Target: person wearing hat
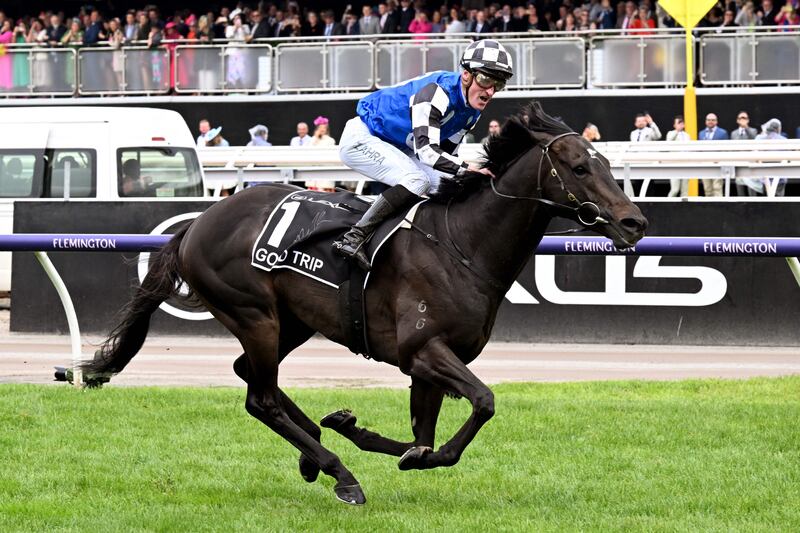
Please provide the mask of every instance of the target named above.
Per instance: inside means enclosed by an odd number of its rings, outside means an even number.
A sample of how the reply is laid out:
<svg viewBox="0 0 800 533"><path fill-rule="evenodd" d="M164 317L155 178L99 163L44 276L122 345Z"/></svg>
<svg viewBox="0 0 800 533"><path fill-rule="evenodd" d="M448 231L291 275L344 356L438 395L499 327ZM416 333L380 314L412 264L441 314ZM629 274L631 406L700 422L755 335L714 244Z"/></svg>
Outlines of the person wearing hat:
<svg viewBox="0 0 800 533"><path fill-rule="evenodd" d="M223 138L221 134L222 127L217 127L209 130L204 136L205 141L207 147L228 147L229 145L228 141Z"/></svg>
<svg viewBox="0 0 800 533"><path fill-rule="evenodd" d="M268 136L268 129L265 125L257 124L248 130L251 137L251 141L245 146L272 146L272 144L267 140Z"/></svg>
<svg viewBox="0 0 800 533"><path fill-rule="evenodd" d="M785 138L782 134L782 125L780 120L776 118L772 118L761 126L762 132L755 137L755 140L784 140ZM769 186L769 178L744 178L744 182L748 189L749 196L766 196L767 192L765 186ZM773 178L778 180L775 192L775 196L785 196L786 178Z"/></svg>
<svg viewBox="0 0 800 533"><path fill-rule="evenodd" d="M458 156L457 149L464 136L475 127L483 111L497 92L503 89L513 74L511 55L497 40L486 39L471 43L465 50L460 62L461 69L455 72L438 71L372 93L358 101L357 116L346 123L340 142L340 157L347 166L370 178L391 186L379 196L362 217L333 247L336 252L355 261L362 269L369 270L371 265L362 247L380 223L398 211L419 201L421 196L437 189L441 179L457 180L468 171L493 176L488 169L466 162Z"/></svg>
<svg viewBox="0 0 800 533"><path fill-rule="evenodd" d="M309 145L318 147L335 146L337 142L328 134L329 128L329 119L323 116L317 116L313 122L315 129ZM336 184L331 180L315 180L307 183L307 189L314 190L329 192L334 192Z"/></svg>
<svg viewBox="0 0 800 533"><path fill-rule="evenodd" d="M336 142L328 133L329 131L329 119L323 116L318 116L313 122L315 128L311 143L312 146L335 146Z"/></svg>

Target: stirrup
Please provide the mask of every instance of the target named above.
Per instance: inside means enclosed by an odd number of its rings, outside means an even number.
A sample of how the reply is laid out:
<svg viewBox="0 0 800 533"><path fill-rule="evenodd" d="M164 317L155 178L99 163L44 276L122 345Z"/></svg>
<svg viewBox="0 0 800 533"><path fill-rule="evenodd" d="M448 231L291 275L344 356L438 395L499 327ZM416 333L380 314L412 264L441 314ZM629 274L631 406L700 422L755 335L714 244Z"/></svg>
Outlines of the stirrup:
<svg viewBox="0 0 800 533"><path fill-rule="evenodd" d="M371 264L366 254L365 250L366 240L364 241L356 247L354 247L349 243L345 242L341 243L341 246L337 246L335 250L337 253L356 263L362 270L369 271L371 268Z"/></svg>

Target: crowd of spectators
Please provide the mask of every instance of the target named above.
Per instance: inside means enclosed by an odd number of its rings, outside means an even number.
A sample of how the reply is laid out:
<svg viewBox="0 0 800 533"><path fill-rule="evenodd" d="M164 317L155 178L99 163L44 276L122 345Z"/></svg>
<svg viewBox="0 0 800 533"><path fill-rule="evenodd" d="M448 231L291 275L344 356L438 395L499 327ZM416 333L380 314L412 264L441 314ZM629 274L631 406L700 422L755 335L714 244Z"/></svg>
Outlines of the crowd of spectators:
<svg viewBox="0 0 800 533"><path fill-rule="evenodd" d="M90 54L82 55L82 92L112 91L124 84L127 91L170 91L175 90L176 48L179 43L202 44L229 42L240 44L298 37L337 39L341 36L363 36L405 34L414 39L426 34L472 34L477 38L500 34L545 34L555 32L559 35L615 29L625 34L647 35L659 28L675 27L675 21L653 0L541 0L525 2L492 3L481 0L464 0L461 4L430 0L388 0L319 11L313 1L253 2L235 2L210 10L199 7L181 9L169 14L162 12L157 5L148 5L122 13L107 12L88 6L71 13L56 9L10 18L0 9L0 91L37 86L56 92L69 92L76 65L69 64L68 55L39 55L34 57L35 69L25 53L6 53L8 46L66 48L108 46L114 50L110 55ZM725 28L738 27L745 31L764 26L800 25L799 0L734 0L717 3L698 25L708 31L721 31ZM255 56L249 56L236 46L226 54L226 89L244 89L256 83ZM183 53L186 59L183 78L196 71L199 78L193 82L202 87L215 85L208 76L215 69L193 62L208 63L213 58L187 49ZM151 53L123 54L121 47L136 45Z"/></svg>
<svg viewBox="0 0 800 533"><path fill-rule="evenodd" d="M324 116L317 116L313 121L314 129L311 135L308 123L304 122L297 123L296 128L297 135L290 140L289 145L293 147L317 147L336 146L337 142L329 133L329 119ZM199 120L198 127L199 134L196 140L198 147L226 147L231 144L222 136L222 126L213 127L208 119ZM245 146L266 147L273 146L269 139L269 128L262 124L257 124L247 130L251 140ZM335 190L336 184L332 181L318 181L307 183L308 189L330 192ZM226 195L233 191L222 191Z"/></svg>
<svg viewBox="0 0 800 533"><path fill-rule="evenodd" d="M547 0L501 3L464 0L463 4L404 0L388 0L366 3L357 7L349 4L340 10L315 11L314 2L240 2L221 7L218 11L186 8L169 15L162 12L156 4L123 13L103 13L93 7L84 7L71 14L58 9L25 15L13 20L0 10L0 44L35 44L53 46L94 46L105 43L115 47L135 42L152 46L167 40L183 40L204 43L220 40L247 42L260 39L295 37L329 37L347 35L455 33L567 32L616 29L633 34L646 34L658 27L676 27L676 22L653 0L626 1L612 0ZM718 2L697 26L708 28L741 27L749 30L759 26L800 25L800 0L735 0L728 2Z"/></svg>
<svg viewBox="0 0 800 533"><path fill-rule="evenodd" d="M705 127L698 131L697 141L758 140L781 140L789 137L783 130L781 121L776 118L771 118L761 125L760 131L750 125L750 115L745 109L736 113L736 128L729 131L719 126L719 119L716 113L708 113L705 117ZM630 142L658 141L662 139L662 134L658 126L647 111L635 115L634 128L630 134ZM766 196L769 181L765 179L749 179L736 178L736 196ZM673 118L673 129L666 134L666 142L683 142L690 141L691 137L685 130L684 117L679 115ZM703 196L724 197L724 179L701 179ZM688 183L684 180L672 180L668 196L688 196ZM775 196L784 196L786 183L785 177L776 181ZM598 140L588 130L591 125L587 125L582 136L591 141ZM800 127L796 133L800 136Z"/></svg>

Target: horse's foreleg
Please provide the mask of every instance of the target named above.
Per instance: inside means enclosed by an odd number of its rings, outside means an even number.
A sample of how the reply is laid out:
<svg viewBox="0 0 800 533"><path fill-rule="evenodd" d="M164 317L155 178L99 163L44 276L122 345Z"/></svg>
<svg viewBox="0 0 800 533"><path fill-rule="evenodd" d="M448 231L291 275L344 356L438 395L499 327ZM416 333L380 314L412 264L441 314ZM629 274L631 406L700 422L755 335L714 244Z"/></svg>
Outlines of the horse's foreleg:
<svg viewBox="0 0 800 533"><path fill-rule="evenodd" d="M423 446L432 447L434 442L435 428L444 394L441 389L417 379L413 379L411 388L410 405L412 430L415 438L413 442L403 442L387 438L379 434L355 425L357 421L356 417L348 411L338 411L330 414L323 418L320 423L324 427L332 429L351 441L361 450L386 454L396 456L401 456L411 448L417 446Z"/></svg>
<svg viewBox="0 0 800 533"><path fill-rule="evenodd" d="M478 379L444 342L438 339L432 339L418 353L413 356L408 370L413 377L429 382L447 391L453 392L469 399L473 408L471 415L455 435L435 452L425 447L411 448L401 459L399 465L400 469L423 469L441 466L451 466L457 463L466 447L473 439L480 429L494 415L494 396L490 389Z"/></svg>
<svg viewBox="0 0 800 533"><path fill-rule="evenodd" d="M411 420L412 430L415 437L414 446L422 446L433 447L435 439L435 431L444 396L444 390L418 378L412 377L411 400Z"/></svg>

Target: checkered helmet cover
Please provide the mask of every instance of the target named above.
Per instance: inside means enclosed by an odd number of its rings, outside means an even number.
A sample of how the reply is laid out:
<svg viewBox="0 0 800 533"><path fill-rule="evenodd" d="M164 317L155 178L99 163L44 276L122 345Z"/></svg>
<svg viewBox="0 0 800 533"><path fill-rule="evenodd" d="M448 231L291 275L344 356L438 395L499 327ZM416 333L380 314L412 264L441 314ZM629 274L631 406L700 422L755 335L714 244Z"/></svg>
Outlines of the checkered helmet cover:
<svg viewBox="0 0 800 533"><path fill-rule="evenodd" d="M468 71L481 70L490 73L499 74L503 79L507 79L513 76L513 68L511 55L508 52L498 41L491 39L485 39L476 41L470 44L465 50L461 60L461 66Z"/></svg>

